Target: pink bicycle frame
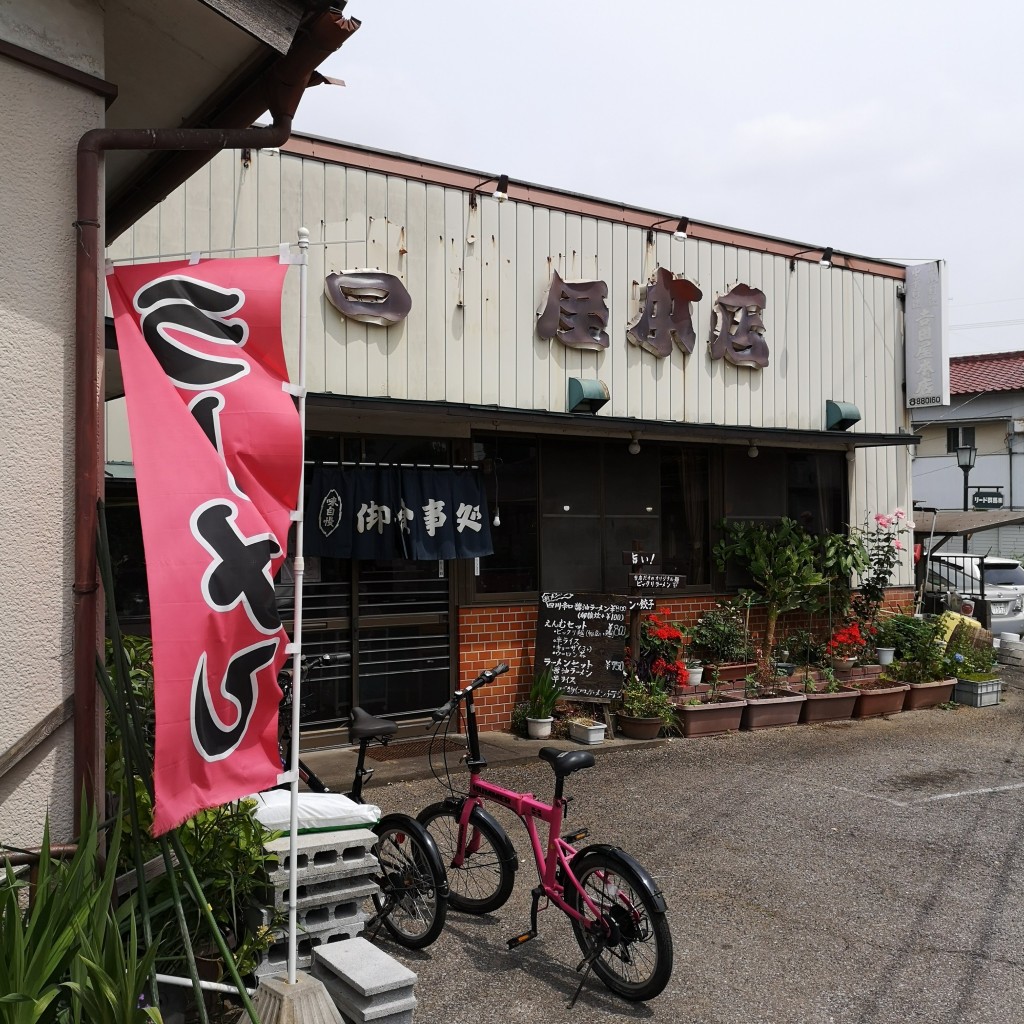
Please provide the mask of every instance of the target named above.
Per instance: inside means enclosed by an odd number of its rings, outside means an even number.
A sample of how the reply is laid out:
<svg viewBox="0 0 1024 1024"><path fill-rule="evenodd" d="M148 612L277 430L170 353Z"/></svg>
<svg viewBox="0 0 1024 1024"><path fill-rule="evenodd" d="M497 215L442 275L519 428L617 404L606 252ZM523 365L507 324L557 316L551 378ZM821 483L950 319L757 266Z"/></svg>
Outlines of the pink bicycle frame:
<svg viewBox="0 0 1024 1024"><path fill-rule="evenodd" d="M452 867L461 868L465 855L477 852L479 838L469 821L475 807L482 806L485 801L493 801L513 811L523 822L528 832L543 893L554 905L589 929L598 921L602 920L602 913L579 883L571 869L569 861L578 851L560 836L564 813L564 800L558 800L552 805L539 800L532 794L509 790L482 779L477 772L472 772L469 795L463 803L460 816L457 853L452 862ZM557 872L559 867L580 895L588 910L595 916L591 919L568 904L563 896L564 888L558 883ZM549 834L546 854L542 847L536 822L538 818L549 824Z"/></svg>

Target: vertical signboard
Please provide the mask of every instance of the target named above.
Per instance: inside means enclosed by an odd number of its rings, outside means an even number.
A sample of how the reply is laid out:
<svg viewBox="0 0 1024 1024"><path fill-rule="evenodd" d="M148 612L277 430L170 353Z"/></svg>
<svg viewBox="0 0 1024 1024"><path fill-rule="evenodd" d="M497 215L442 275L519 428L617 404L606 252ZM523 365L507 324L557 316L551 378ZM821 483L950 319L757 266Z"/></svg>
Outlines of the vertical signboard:
<svg viewBox="0 0 1024 1024"><path fill-rule="evenodd" d="M950 401L946 270L944 261L940 260L906 268L905 322L906 406L911 409L933 406L948 405Z"/></svg>

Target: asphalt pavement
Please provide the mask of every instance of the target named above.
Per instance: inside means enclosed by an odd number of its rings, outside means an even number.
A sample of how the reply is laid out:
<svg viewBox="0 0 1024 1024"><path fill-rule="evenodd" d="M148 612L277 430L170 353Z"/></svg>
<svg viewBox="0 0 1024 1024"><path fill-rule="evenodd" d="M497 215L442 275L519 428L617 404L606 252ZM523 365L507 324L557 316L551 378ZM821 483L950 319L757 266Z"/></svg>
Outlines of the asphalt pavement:
<svg viewBox="0 0 1024 1024"><path fill-rule="evenodd" d="M597 764L570 777L565 792L573 797L567 827L589 826L592 841L619 844L650 870L664 889L675 950L674 976L664 994L647 1004L624 1003L591 977L573 1010L566 1007L576 987L579 952L566 919L554 909L541 914L539 937L510 952L504 941L529 926L530 890L536 879L524 828L507 810L493 810L517 846L521 864L515 893L502 910L479 918L452 911L437 943L418 954L381 941L381 946L418 974L416 1021L456 1024L628 1020L718 1024L1024 1024L1024 676L1013 675L999 707L905 712L888 718L640 744L617 739L593 748ZM422 758L380 763L365 795L385 810L414 812L444 795ZM544 742L487 734L488 778L550 797L552 772L535 754ZM340 788L352 777L352 752L328 751L313 755L314 767Z"/></svg>

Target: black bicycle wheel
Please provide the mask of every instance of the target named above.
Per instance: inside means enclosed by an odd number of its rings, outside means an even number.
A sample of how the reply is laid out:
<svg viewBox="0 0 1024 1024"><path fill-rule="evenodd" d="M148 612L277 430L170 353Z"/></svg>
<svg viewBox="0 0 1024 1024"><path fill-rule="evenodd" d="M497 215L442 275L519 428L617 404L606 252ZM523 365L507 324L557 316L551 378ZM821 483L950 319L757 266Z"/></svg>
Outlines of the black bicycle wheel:
<svg viewBox="0 0 1024 1024"><path fill-rule="evenodd" d="M447 909L447 885L443 864L436 846L428 833L414 818L400 814L384 816L374 830L377 836L374 851L379 863L378 884L381 892L373 896L375 915L367 925L367 933L373 936L382 924L398 943L409 949L421 949L436 940L444 925Z"/></svg>
<svg viewBox="0 0 1024 1024"><path fill-rule="evenodd" d="M664 990L672 973L673 956L671 936L665 912L659 909L649 886L628 864L602 850L583 851L573 862L572 869L580 884L601 913L602 931L589 932L581 922L570 918L577 941L586 958L592 957L593 971L611 991L629 1001L641 1001L653 998ZM565 889L566 901L590 920L595 918L571 882Z"/></svg>
<svg viewBox="0 0 1024 1024"><path fill-rule="evenodd" d="M449 804L439 803L426 808L417 818L426 827L436 843L447 872L450 906L456 910L476 914L493 912L505 904L512 893L515 879L515 866L505 850L509 847L507 836L500 832L501 827L476 814L468 827L465 857L459 867L453 865L458 850L459 824L456 808Z"/></svg>

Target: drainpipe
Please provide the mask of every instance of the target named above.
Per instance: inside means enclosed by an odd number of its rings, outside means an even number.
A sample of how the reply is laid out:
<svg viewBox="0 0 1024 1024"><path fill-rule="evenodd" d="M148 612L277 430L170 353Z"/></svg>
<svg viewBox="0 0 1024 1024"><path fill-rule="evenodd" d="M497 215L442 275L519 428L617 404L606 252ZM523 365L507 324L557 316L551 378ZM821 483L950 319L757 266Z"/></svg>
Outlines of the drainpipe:
<svg viewBox="0 0 1024 1024"><path fill-rule="evenodd" d="M232 104L219 118L233 124L249 124L268 109L274 121L269 127L178 129L96 129L86 132L79 141L77 159L75 390L75 443L74 682L74 798L76 831L82 790L91 805L96 807L98 782L102 779L102 719L94 669L100 633L96 553L97 503L101 495L100 368L103 350L99 326L100 278L104 238L101 228L99 184L104 153L109 150L192 151L213 155L223 149L278 148L290 137L293 115L308 84L318 84L314 70L358 28L360 23L330 10L319 15L297 35L289 52Z"/></svg>

